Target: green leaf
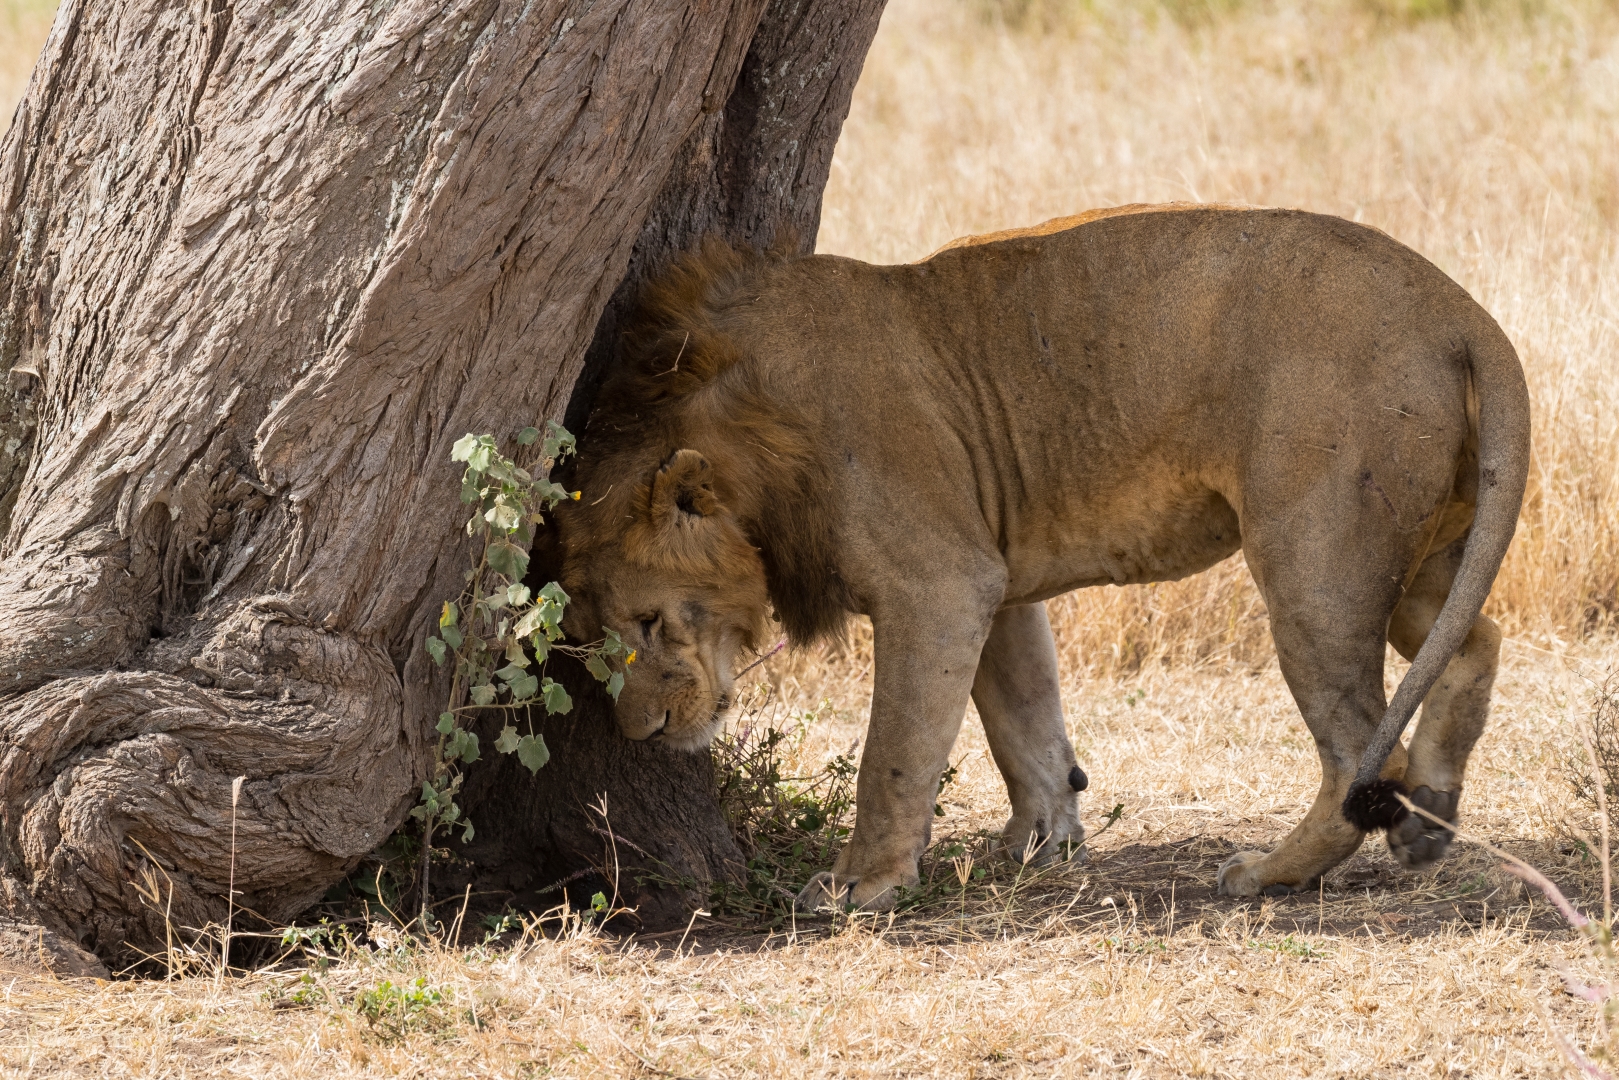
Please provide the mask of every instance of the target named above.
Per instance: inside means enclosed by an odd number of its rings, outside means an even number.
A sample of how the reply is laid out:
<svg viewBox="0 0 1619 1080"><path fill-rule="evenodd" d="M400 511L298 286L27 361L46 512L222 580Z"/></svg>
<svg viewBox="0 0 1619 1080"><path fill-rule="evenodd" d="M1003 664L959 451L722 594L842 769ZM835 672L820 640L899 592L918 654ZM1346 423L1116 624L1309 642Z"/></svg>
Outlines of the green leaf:
<svg viewBox="0 0 1619 1080"><path fill-rule="evenodd" d="M607 907L608 903L604 893L598 892L591 897L591 905L592 909L598 912L604 911Z"/></svg>
<svg viewBox="0 0 1619 1080"><path fill-rule="evenodd" d="M624 654L626 650L620 634L613 629L604 627L604 642L598 651L604 655L616 657Z"/></svg>
<svg viewBox="0 0 1619 1080"><path fill-rule="evenodd" d="M533 698L538 687L538 678L534 675L525 673L521 677L510 682L509 686L514 702L525 701Z"/></svg>
<svg viewBox="0 0 1619 1080"><path fill-rule="evenodd" d="M475 705L481 707L487 707L494 701L497 692L496 687L490 683L471 687L470 695Z"/></svg>
<svg viewBox="0 0 1619 1080"><path fill-rule="evenodd" d="M542 455L547 458L558 459L575 451L575 438L566 428L554 421L547 421L546 437L542 445Z"/></svg>
<svg viewBox="0 0 1619 1080"><path fill-rule="evenodd" d="M446 644L453 649L459 649L465 640L459 627L451 625L441 627L441 633Z"/></svg>
<svg viewBox="0 0 1619 1080"><path fill-rule="evenodd" d="M533 607L523 613L513 628L513 633L520 638L530 636L543 625L544 611L543 607Z"/></svg>
<svg viewBox="0 0 1619 1080"><path fill-rule="evenodd" d="M436 725L436 730L441 734L448 735L455 727L455 717L453 713L447 711L440 714L438 721Z"/></svg>
<svg viewBox="0 0 1619 1080"><path fill-rule="evenodd" d="M524 650L518 637L514 635L506 639L505 657L513 665L526 669L529 665L530 661Z"/></svg>
<svg viewBox="0 0 1619 1080"><path fill-rule="evenodd" d="M470 843L475 833L473 825L469 819L465 824L462 836L462 844Z"/></svg>
<svg viewBox="0 0 1619 1080"><path fill-rule="evenodd" d="M451 455L452 461L465 462L472 472L481 474L487 471L498 449L491 435L473 435L469 433L453 445Z"/></svg>
<svg viewBox="0 0 1619 1080"><path fill-rule="evenodd" d="M509 664L495 672L496 677L509 684L513 682L524 674L523 669L514 664Z"/></svg>
<svg viewBox="0 0 1619 1080"><path fill-rule="evenodd" d="M545 479L534 482L533 491L534 497L542 501L549 507L570 498L570 494L565 487Z"/></svg>
<svg viewBox="0 0 1619 1080"><path fill-rule="evenodd" d="M586 662L587 669L597 680L605 683L611 679L612 671L600 654L594 653L589 656Z"/></svg>
<svg viewBox="0 0 1619 1080"><path fill-rule="evenodd" d="M549 714L565 714L571 711L572 702L570 697L562 685L547 679L544 684L543 695L545 706Z"/></svg>
<svg viewBox="0 0 1619 1080"><path fill-rule="evenodd" d="M457 733L460 740L458 751L461 762L468 763L475 762L480 759L480 750L479 737L474 733L463 729Z"/></svg>
<svg viewBox="0 0 1619 1080"><path fill-rule="evenodd" d="M533 427L526 427L516 437L519 444L524 446L531 445L538 437L540 433L539 430Z"/></svg>
<svg viewBox="0 0 1619 1080"><path fill-rule="evenodd" d="M442 664L446 655L446 644L437 637L429 636L425 643L426 650L436 664Z"/></svg>
<svg viewBox="0 0 1619 1080"><path fill-rule="evenodd" d="M614 672L606 687L607 691L616 703L624 683L624 675L620 672Z"/></svg>
<svg viewBox="0 0 1619 1080"><path fill-rule="evenodd" d="M510 532L516 529L520 523L521 517L520 511L511 505L502 496L497 499L495 504L484 516L486 521L495 527L504 531Z"/></svg>
<svg viewBox="0 0 1619 1080"><path fill-rule="evenodd" d="M456 603L452 601L446 601L443 606L439 622L440 628L456 626L459 620L459 609Z"/></svg>
<svg viewBox="0 0 1619 1080"><path fill-rule="evenodd" d="M543 633L534 633L529 637L529 642L535 653L535 660L542 664L548 659L550 644Z"/></svg>
<svg viewBox="0 0 1619 1080"><path fill-rule="evenodd" d="M516 728L509 724L504 726L494 745L497 751L502 754L509 754L518 748L519 740Z"/></svg>
<svg viewBox="0 0 1619 1080"><path fill-rule="evenodd" d="M490 568L510 579L520 580L526 573L530 556L526 551L504 539L498 539L490 542L486 550L486 555Z"/></svg>
<svg viewBox="0 0 1619 1080"><path fill-rule="evenodd" d="M506 590L507 602L514 607L521 607L529 602L531 595L530 589L525 585L519 582L508 586Z"/></svg>
<svg viewBox="0 0 1619 1080"><path fill-rule="evenodd" d="M550 755L542 736L538 734L522 736L517 747L517 753L520 763L535 773L548 762Z"/></svg>
<svg viewBox="0 0 1619 1080"><path fill-rule="evenodd" d="M543 601L564 608L571 599L558 582L552 581L540 589L539 596Z"/></svg>

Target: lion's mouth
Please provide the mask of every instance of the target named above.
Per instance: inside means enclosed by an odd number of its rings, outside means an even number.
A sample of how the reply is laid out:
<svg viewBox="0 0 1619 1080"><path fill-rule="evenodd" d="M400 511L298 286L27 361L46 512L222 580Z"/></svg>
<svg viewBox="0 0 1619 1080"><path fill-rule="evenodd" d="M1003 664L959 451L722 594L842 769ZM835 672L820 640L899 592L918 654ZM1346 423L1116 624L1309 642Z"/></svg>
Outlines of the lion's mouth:
<svg viewBox="0 0 1619 1080"><path fill-rule="evenodd" d="M662 739L666 733L671 717L671 710L665 710L663 714L662 720L656 729L649 733L646 737L649 740Z"/></svg>

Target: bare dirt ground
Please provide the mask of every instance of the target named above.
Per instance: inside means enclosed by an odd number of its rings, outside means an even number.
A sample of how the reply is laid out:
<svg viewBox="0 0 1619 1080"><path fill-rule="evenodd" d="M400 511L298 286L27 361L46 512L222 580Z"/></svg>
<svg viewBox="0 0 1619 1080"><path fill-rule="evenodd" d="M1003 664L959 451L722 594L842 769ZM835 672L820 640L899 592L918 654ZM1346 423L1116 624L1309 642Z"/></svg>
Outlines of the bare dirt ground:
<svg viewBox="0 0 1619 1080"><path fill-rule="evenodd" d="M1315 752L1271 658L1263 609L1238 558L1184 584L1093 591L1052 603L1066 670L1069 727L1093 785L1081 801L1093 838L1088 860L1032 871L988 854L1008 807L975 717L966 719L915 905L900 915L779 924L716 910L681 936L608 936L575 914L508 930L494 941L471 919L443 944L404 939L381 911L345 939L304 938L282 963L227 977L184 937L150 969L172 980L51 978L17 953L0 983L0 1076L698 1076L1545 1077L1569 1072L1553 1032L1590 1045L1598 1008L1565 993L1561 968L1588 970L1581 942L1543 899L1468 843L1431 875L1404 875L1374 839L1311 895L1249 902L1213 896L1215 871L1231 851L1274 844L1301 815L1319 782ZM1520 346L1535 401L1537 458L1523 524L1490 608L1509 633L1493 718L1469 772L1463 827L1541 867L1591 911L1600 909L1600 875L1570 833L1593 828L1567 777L1577 744L1570 719L1590 706L1592 677L1619 666L1612 626L1619 578L1619 300L1614 266L1619 199L1619 13L1610 3L1436 4L1420 0L1195 3L1143 0L892 0L838 152L821 249L887 262L919 258L949 238L1120 202L1203 199L1305 207L1365 220L1416 246L1474 292ZM771 703L737 729L784 728L783 772L812 776L861 737L870 676L869 645L859 633L848 646L768 662ZM44 29L39 0L0 0L0 74L14 99Z"/></svg>

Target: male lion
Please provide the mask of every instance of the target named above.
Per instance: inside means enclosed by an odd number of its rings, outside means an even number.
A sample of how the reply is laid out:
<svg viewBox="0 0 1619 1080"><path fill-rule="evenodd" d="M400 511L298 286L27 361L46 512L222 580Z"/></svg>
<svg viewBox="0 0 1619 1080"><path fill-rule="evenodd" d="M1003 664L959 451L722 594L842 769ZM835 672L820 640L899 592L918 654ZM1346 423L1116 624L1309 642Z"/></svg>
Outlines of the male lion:
<svg viewBox="0 0 1619 1080"><path fill-rule="evenodd" d="M1083 838L1075 793L1086 785L1065 732L1052 637L1042 601L1077 587L1180 579L1242 550L1268 608L1281 669L1317 743L1324 776L1314 806L1271 853L1239 852L1219 869L1220 892L1240 896L1308 889L1380 827L1401 864L1420 868L1444 854L1449 834L1399 805L1395 790L1446 820L1455 820L1467 758L1485 723L1500 634L1480 612L1516 525L1529 459L1529 401L1516 352L1492 318L1431 263L1378 231L1332 217L1285 210L1178 205L1111 209L951 246L914 265L874 266L843 258L742 254L711 242L649 289L583 438L578 478L587 500L558 518L575 636L611 626L638 650L616 708L623 734L696 750L719 730L739 653L757 643L770 606L797 644L837 632L849 612L869 614L875 633L875 692L857 789L857 826L830 874L819 874L799 903L882 909L917 878L937 785L971 695L1011 797L1005 846L1054 853ZM1383 694L1384 640L1414 662L1391 704ZM1423 716L1406 750L1399 735L1425 697Z"/></svg>

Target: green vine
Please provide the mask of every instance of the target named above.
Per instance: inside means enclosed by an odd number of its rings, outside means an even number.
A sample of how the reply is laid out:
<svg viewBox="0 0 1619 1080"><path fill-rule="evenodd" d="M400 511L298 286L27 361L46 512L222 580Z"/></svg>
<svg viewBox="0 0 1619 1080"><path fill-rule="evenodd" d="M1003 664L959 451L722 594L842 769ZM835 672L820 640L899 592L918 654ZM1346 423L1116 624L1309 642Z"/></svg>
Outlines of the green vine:
<svg viewBox="0 0 1619 1080"><path fill-rule="evenodd" d="M453 445L451 459L464 465L460 501L475 508L465 527L471 543L471 562L461 594L443 604L436 633L428 635L424 647L436 665L452 664L452 681L444 711L438 716L432 775L423 784L420 802L410 813L421 825L421 918L424 931L431 929L429 877L434 832L459 827L463 844L473 838L475 829L456 801L467 766L481 759L480 738L463 724L474 713L499 709L509 717L493 744L498 753L515 755L532 772L537 772L551 757L542 734L533 728L533 708L542 707L547 715L566 714L574 704L564 687L544 674L548 659L558 652L580 658L616 701L625 676L606 662L621 657L626 665L636 658L614 631L604 628L604 639L584 647L564 643L561 623L569 597L555 581L533 593L525 583L534 529L560 501L581 497L548 480L551 467L574 450L574 437L556 422L548 422L543 439L538 428L526 428L515 439L521 447L539 446L527 468L501 453L494 436L468 434Z"/></svg>

